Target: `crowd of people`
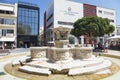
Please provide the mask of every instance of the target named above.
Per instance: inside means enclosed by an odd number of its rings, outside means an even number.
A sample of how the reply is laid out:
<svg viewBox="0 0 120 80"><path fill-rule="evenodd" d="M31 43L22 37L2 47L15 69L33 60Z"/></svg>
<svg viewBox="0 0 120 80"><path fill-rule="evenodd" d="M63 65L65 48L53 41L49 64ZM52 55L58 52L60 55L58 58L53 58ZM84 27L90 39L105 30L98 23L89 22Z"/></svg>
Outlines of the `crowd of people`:
<svg viewBox="0 0 120 80"><path fill-rule="evenodd" d="M114 42L113 40L110 45L110 49L116 50L120 50L120 41Z"/></svg>
<svg viewBox="0 0 120 80"><path fill-rule="evenodd" d="M2 49L5 50L3 49L8 49L8 45L5 43L2 44ZM11 43L13 44L9 45L9 48L12 49L16 48L16 47L15 43Z"/></svg>
<svg viewBox="0 0 120 80"><path fill-rule="evenodd" d="M98 42L100 43L95 42L94 45L94 51L97 52L97 51L102 52L106 52L107 54L108 50L108 46L109 48L108 41L104 42L106 43Z"/></svg>

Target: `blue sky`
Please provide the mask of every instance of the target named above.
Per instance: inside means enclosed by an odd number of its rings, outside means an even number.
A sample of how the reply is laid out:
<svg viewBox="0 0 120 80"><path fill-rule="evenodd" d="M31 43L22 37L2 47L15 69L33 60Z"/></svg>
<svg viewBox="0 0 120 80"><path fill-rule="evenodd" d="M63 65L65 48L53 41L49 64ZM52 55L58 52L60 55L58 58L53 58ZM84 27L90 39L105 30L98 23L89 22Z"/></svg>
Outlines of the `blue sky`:
<svg viewBox="0 0 120 80"><path fill-rule="evenodd" d="M108 8L114 9L116 12L116 21L117 25L120 25L120 5L119 7L120 3L120 0L72 0L75 1L85 3L86 3L98 6ZM37 4L40 8L40 26L43 26L43 14L48 5L51 0L20 0L21 1L29 2L32 3L30 2ZM7 0L5 1L15 2L19 1L17 0ZM2 0L1 0L0 1L1 2L6 0Z"/></svg>

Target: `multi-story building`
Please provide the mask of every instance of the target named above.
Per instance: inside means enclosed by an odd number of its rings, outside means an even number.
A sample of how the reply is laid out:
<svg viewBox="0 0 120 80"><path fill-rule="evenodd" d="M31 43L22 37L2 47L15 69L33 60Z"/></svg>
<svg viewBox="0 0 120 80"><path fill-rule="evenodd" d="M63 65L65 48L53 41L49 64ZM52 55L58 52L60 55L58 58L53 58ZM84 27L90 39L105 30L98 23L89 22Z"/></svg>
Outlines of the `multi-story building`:
<svg viewBox="0 0 120 80"><path fill-rule="evenodd" d="M48 41L52 41L54 40L53 36L54 36L52 32L52 28L56 28L57 27L62 26L70 28L73 28L73 25L75 21L79 18L90 16L96 16L104 18L108 18L109 19L111 24L115 26L116 22L115 17L115 10L106 8L100 7L93 5L82 3L76 2L72 0L52 0L45 12L44 15L44 40L46 45Z"/></svg>
<svg viewBox="0 0 120 80"><path fill-rule="evenodd" d="M12 4L0 3L0 47L2 44L6 44L10 46L13 44L14 44L18 47L24 47L37 46L38 44L39 27L39 7L35 4L28 3L22 2L17 2L19 3Z"/></svg>
<svg viewBox="0 0 120 80"><path fill-rule="evenodd" d="M17 19L17 4L12 4L0 3L0 46L5 45L7 45L7 49L9 47L11 47L11 45L16 43L16 39L17 35L16 37L17 32L16 34Z"/></svg>
<svg viewBox="0 0 120 80"><path fill-rule="evenodd" d="M18 11L17 24L18 22L17 27L17 41L18 47L24 47L37 46L38 44L39 27L39 7L35 5L30 3L20 2L18 4Z"/></svg>

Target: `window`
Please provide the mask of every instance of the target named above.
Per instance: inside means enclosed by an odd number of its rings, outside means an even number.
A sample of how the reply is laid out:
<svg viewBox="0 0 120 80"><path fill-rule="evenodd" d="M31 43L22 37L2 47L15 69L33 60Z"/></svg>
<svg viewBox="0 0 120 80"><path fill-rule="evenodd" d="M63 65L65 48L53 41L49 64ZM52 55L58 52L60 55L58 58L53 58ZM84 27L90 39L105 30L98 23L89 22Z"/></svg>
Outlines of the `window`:
<svg viewBox="0 0 120 80"><path fill-rule="evenodd" d="M6 36L6 30L3 29L2 32L2 36Z"/></svg>
<svg viewBox="0 0 120 80"><path fill-rule="evenodd" d="M53 13L47 18L47 22L53 17Z"/></svg>
<svg viewBox="0 0 120 80"><path fill-rule="evenodd" d="M33 9L32 13L32 17L35 17L35 13Z"/></svg>
<svg viewBox="0 0 120 80"><path fill-rule="evenodd" d="M15 14L13 13L15 12L11 11L0 10L0 13L5 14Z"/></svg>
<svg viewBox="0 0 120 80"><path fill-rule="evenodd" d="M14 33L14 30L7 30L7 33Z"/></svg>
<svg viewBox="0 0 120 80"><path fill-rule="evenodd" d="M14 19L4 19L4 24L14 25L15 24Z"/></svg>
<svg viewBox="0 0 120 80"><path fill-rule="evenodd" d="M0 24L4 24L4 19L2 18L0 18Z"/></svg>
<svg viewBox="0 0 120 80"><path fill-rule="evenodd" d="M109 15L114 15L114 13L110 12L104 11L104 14Z"/></svg>
<svg viewBox="0 0 120 80"><path fill-rule="evenodd" d="M2 30L0 28L0 38L2 35Z"/></svg>
<svg viewBox="0 0 120 80"><path fill-rule="evenodd" d="M75 23L69 22L58 21L58 24L65 25L73 25Z"/></svg>
<svg viewBox="0 0 120 80"><path fill-rule="evenodd" d="M0 24L4 24L13 25L15 24L15 19L10 19L0 18Z"/></svg>
<svg viewBox="0 0 120 80"><path fill-rule="evenodd" d="M14 12L13 11L9 11L9 14L14 14Z"/></svg>
<svg viewBox="0 0 120 80"><path fill-rule="evenodd" d="M115 21L111 19L108 21L113 22Z"/></svg>
<svg viewBox="0 0 120 80"><path fill-rule="evenodd" d="M36 12L35 15L35 17L38 17L38 12Z"/></svg>
<svg viewBox="0 0 120 80"><path fill-rule="evenodd" d="M52 22L46 27L49 28L54 24Z"/></svg>
<svg viewBox="0 0 120 80"><path fill-rule="evenodd" d="M102 13L102 10L99 10L99 13Z"/></svg>
<svg viewBox="0 0 120 80"><path fill-rule="evenodd" d="M39 19L38 14L38 10L34 10L29 8L21 8L19 7L20 12L25 14L23 15L21 15L17 14L19 15L18 18L18 24L21 24L21 22L25 24L19 25L18 26L18 34L29 35L37 35L38 33L38 22L39 24L38 19Z"/></svg>
<svg viewBox="0 0 120 80"><path fill-rule="evenodd" d="M9 11L6 11L6 14L9 14Z"/></svg>
<svg viewBox="0 0 120 80"><path fill-rule="evenodd" d="M3 13L4 15L4 11L2 10L0 10L0 13Z"/></svg>

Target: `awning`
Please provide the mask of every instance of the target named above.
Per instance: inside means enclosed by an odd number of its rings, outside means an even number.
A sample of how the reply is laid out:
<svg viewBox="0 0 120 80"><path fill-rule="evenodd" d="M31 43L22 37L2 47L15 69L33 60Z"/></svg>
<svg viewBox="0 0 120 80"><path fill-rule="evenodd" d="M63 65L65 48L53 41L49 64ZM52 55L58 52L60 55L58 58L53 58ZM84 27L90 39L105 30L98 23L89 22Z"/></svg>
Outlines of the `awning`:
<svg viewBox="0 0 120 80"><path fill-rule="evenodd" d="M15 41L15 37L1 37L0 40L0 42L14 42Z"/></svg>
<svg viewBox="0 0 120 80"><path fill-rule="evenodd" d="M115 35L117 36L113 36L107 39L120 39L120 35Z"/></svg>
<svg viewBox="0 0 120 80"><path fill-rule="evenodd" d="M53 43L54 45L54 41L48 41L48 43Z"/></svg>

